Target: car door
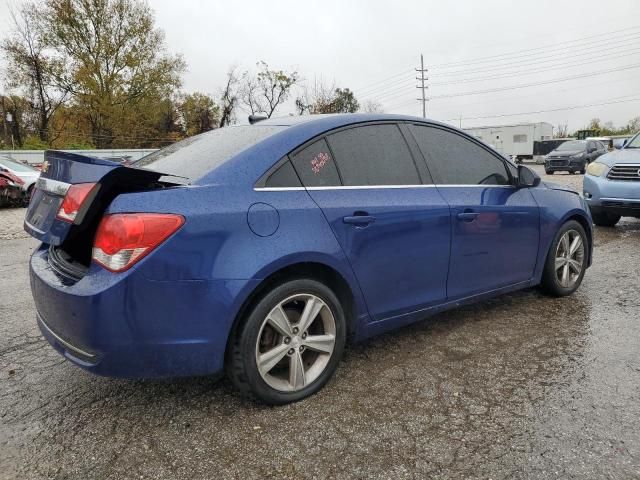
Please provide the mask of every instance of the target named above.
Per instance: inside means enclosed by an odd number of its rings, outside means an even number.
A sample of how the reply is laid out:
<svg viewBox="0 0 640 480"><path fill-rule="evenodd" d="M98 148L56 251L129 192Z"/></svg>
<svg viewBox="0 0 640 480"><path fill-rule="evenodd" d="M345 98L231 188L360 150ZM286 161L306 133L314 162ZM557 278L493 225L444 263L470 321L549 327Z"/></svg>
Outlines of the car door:
<svg viewBox="0 0 640 480"><path fill-rule="evenodd" d="M450 300L469 296L528 281L532 278L536 262L539 239L539 209L529 189L520 189L513 186L505 161L485 146L455 131L438 126L411 125L410 129L426 159L437 187L451 208L452 240L447 291Z"/></svg>
<svg viewBox="0 0 640 480"><path fill-rule="evenodd" d="M305 147L291 156L293 165L312 198L322 210L347 257L358 280L373 321L398 316L445 301L446 285L450 244L450 218L448 205L432 183L423 162L419 170L403 134L397 124L385 123L353 127L340 130Z"/></svg>

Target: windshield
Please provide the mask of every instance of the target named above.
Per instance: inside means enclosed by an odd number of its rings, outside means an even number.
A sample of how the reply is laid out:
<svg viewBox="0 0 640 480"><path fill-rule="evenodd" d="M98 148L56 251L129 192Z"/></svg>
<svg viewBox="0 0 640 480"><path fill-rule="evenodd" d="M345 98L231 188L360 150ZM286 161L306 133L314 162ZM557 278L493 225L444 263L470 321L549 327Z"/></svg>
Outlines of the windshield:
<svg viewBox="0 0 640 480"><path fill-rule="evenodd" d="M9 159L5 157L0 157L0 165L4 165L8 169L18 172L30 172L32 173L38 171L29 166Z"/></svg>
<svg viewBox="0 0 640 480"><path fill-rule="evenodd" d="M234 126L221 128L188 138L152 153L133 163L137 167L143 167L167 174L185 177L194 180L208 173L232 157L262 140L285 128L281 126L269 126L251 125L249 126Z"/></svg>
<svg viewBox="0 0 640 480"><path fill-rule="evenodd" d="M640 133L639 133L624 147L627 148L640 148Z"/></svg>
<svg viewBox="0 0 640 480"><path fill-rule="evenodd" d="M556 150L559 151L574 151L583 150L585 149L586 141L579 140L577 141L568 141L560 145Z"/></svg>

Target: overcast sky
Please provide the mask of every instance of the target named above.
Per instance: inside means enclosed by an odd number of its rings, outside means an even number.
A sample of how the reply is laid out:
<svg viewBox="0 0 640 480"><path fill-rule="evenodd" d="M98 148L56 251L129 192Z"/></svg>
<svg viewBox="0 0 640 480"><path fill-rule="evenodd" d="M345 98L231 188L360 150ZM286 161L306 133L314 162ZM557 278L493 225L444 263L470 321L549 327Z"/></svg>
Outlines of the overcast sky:
<svg viewBox="0 0 640 480"><path fill-rule="evenodd" d="M158 27L165 31L168 50L183 54L189 68L184 78L184 90L217 94L231 65L244 69L252 68L259 59L274 67L298 71L309 84L316 79L353 89L359 101L377 100L386 112L422 115L415 78L421 52L425 55L425 67L429 68L427 116L435 119L465 126L504 124L526 121L568 122L570 130L584 126L593 116L619 125L640 114L640 4L638 0L512 1L431 1L335 0L257 1L151 0ZM8 28L8 7L18 0L0 0L0 29ZM291 102L278 112L285 115L293 110ZM608 103L586 108L565 108Z"/></svg>

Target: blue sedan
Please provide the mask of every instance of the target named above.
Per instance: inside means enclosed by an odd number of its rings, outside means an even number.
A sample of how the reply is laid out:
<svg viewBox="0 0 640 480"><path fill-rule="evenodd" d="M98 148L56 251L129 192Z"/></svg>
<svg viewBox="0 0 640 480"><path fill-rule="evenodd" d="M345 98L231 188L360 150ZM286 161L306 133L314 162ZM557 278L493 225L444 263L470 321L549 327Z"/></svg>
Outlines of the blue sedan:
<svg viewBox="0 0 640 480"><path fill-rule="evenodd" d="M545 183L525 166L516 167L488 146L451 126L411 117L391 115L333 115L270 119L251 125L221 128L187 139L152 154L131 165L49 150L25 219L25 230L43 243L30 260L31 283L39 327L50 344L73 363L97 374L122 377L157 377L215 374L225 370L241 393L274 405L299 400L319 390L335 372L347 341L358 341L425 318L434 313L539 284L549 295L566 296L578 289L592 256L592 221L583 199L573 190Z"/></svg>

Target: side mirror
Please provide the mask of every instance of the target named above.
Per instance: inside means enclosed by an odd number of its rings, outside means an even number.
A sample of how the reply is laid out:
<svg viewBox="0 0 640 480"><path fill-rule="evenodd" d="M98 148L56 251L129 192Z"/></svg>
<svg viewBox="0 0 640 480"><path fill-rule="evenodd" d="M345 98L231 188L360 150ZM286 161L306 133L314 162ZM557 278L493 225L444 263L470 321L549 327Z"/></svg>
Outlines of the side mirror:
<svg viewBox="0 0 640 480"><path fill-rule="evenodd" d="M522 165L518 165L518 169L517 188L523 188L536 187L541 183L541 178L532 170L526 166Z"/></svg>
<svg viewBox="0 0 640 480"><path fill-rule="evenodd" d="M628 142L628 139L624 139L623 144L622 142L622 147L625 147Z"/></svg>

